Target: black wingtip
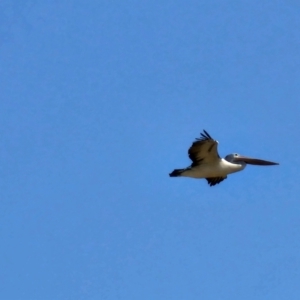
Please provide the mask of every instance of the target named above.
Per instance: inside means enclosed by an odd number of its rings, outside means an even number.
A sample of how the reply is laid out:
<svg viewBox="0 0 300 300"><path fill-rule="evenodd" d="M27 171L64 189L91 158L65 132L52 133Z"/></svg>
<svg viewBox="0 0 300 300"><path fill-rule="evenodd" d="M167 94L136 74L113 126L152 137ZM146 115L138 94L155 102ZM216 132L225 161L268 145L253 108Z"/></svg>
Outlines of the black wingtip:
<svg viewBox="0 0 300 300"><path fill-rule="evenodd" d="M185 169L176 169L168 175L171 177L177 177L181 175L184 170Z"/></svg>
<svg viewBox="0 0 300 300"><path fill-rule="evenodd" d="M196 138L197 141L214 140L213 139L210 135L206 130L203 130L203 133L200 133L200 138Z"/></svg>
<svg viewBox="0 0 300 300"><path fill-rule="evenodd" d="M208 138L212 139L212 138L207 131L203 129L203 131Z"/></svg>
<svg viewBox="0 0 300 300"><path fill-rule="evenodd" d="M210 178L206 178L207 181L210 186L216 186L214 185L218 184L227 178L227 176L225 177L220 177Z"/></svg>

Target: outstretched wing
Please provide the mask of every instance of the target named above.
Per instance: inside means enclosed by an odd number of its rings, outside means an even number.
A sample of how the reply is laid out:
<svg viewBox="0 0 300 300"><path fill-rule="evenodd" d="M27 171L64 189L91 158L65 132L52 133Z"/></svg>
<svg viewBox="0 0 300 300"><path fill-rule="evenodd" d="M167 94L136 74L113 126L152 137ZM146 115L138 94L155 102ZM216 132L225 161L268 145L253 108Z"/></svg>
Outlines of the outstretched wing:
<svg viewBox="0 0 300 300"><path fill-rule="evenodd" d="M211 137L204 129L202 134L201 132L201 137L194 142L188 151L189 157L192 161L192 166L196 166L203 163L211 163L220 159L217 149L218 142Z"/></svg>
<svg viewBox="0 0 300 300"><path fill-rule="evenodd" d="M218 184L227 178L227 176L223 177L219 177L211 178L206 178L207 181L210 186L214 186L214 185Z"/></svg>

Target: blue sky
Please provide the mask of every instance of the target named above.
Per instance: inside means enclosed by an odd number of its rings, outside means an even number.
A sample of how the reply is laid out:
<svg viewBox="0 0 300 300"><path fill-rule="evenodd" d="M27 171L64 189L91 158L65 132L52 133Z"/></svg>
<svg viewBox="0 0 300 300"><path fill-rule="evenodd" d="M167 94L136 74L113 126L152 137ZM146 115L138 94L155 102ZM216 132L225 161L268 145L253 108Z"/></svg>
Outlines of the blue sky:
<svg viewBox="0 0 300 300"><path fill-rule="evenodd" d="M0 8L1 99L0 104L0 241L0 298L6 300L127 299L203 299L208 300L257 299L299 299L300 291L299 186L300 38L300 4L296 1L194 1L135 1L1 1ZM234 174L217 186L209 187L204 179L168 178L169 171L190 165L186 150L204 128L219 142L220 156L234 152L280 162L278 167L247 167L243 172Z"/></svg>

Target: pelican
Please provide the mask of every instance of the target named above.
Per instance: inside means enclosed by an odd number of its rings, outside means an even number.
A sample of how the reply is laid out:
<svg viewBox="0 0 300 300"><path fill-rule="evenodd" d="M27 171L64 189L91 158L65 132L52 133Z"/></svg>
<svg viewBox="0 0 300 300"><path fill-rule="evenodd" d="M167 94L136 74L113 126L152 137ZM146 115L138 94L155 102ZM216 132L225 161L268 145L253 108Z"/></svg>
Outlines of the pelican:
<svg viewBox="0 0 300 300"><path fill-rule="evenodd" d="M280 165L274 162L248 157L235 153L227 155L224 159L220 157L217 150L218 142L209 135L207 131L203 130L199 139L197 138L188 151L189 158L192 160L192 164L188 167L184 169L176 169L168 175L171 177L177 177L181 176L195 178L205 178L210 186L218 184L227 178L227 175L230 174L241 171L245 168L247 164L264 166L277 165Z"/></svg>

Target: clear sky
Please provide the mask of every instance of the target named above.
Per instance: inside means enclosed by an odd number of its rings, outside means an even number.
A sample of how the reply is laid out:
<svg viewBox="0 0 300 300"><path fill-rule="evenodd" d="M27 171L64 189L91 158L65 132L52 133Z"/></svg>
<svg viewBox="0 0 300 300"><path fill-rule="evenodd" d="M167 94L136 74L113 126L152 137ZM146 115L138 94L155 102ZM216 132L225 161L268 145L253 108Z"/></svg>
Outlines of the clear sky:
<svg viewBox="0 0 300 300"><path fill-rule="evenodd" d="M1 90L0 113L0 300L72 300L76 299L181 300L254 300L300 299L300 188L299 184L300 110L300 2L296 1L253 0L249 1L193 0L131 0L73 1L69 0L19 1L6 0L0 2L0 84ZM279 167L248 167L242 172L234 174L215 187L209 187L205 180L168 177L169 171L190 165L186 150L204 128L219 142L219 152L222 157L233 152L279 162Z"/></svg>

